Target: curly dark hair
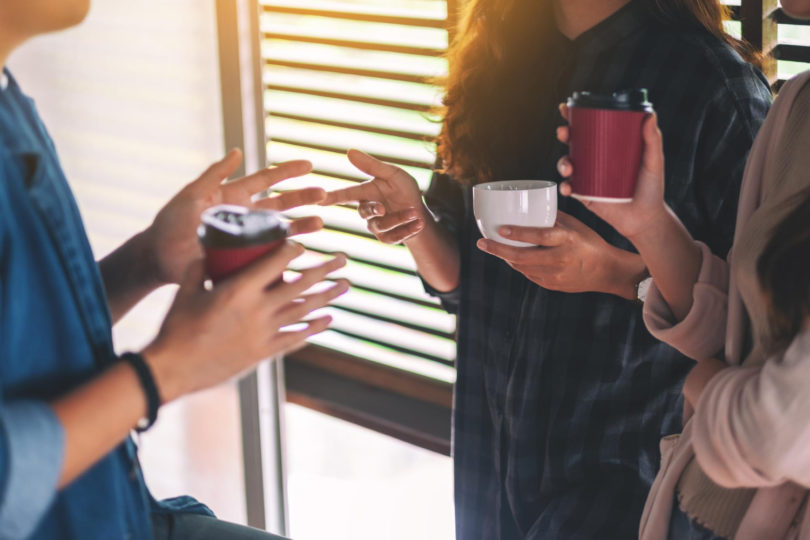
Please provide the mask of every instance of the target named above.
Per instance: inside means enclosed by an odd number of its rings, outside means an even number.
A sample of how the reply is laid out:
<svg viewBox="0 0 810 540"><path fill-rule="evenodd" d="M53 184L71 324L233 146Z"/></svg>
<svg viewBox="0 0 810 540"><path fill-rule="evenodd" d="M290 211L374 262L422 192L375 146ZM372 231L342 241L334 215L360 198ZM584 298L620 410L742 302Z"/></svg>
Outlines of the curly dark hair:
<svg viewBox="0 0 810 540"><path fill-rule="evenodd" d="M443 128L438 140L439 156L444 170L462 183L469 184L492 180L495 174L503 178L522 173L509 169L524 161L525 144L521 144L528 125L540 125L547 120L547 107L538 107L546 93L542 74L557 71L557 64L550 40L555 26L553 0L469 0L462 17L458 34L448 53L450 70L447 80L443 111ZM667 25L685 28L704 28L735 49L747 60L758 63L758 55L749 45L732 37L724 31L723 21L729 17L729 9L717 0L635 0L646 3L652 15ZM556 103L545 103L553 108Z"/></svg>

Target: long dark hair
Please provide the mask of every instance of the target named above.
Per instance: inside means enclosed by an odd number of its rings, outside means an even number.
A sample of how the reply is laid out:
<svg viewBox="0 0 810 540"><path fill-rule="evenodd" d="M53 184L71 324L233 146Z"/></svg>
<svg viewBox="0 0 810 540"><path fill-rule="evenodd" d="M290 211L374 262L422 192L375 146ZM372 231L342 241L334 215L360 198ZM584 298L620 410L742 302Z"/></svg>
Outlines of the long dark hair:
<svg viewBox="0 0 810 540"><path fill-rule="evenodd" d="M770 240L758 261L757 269L760 285L767 298L770 310L769 317L776 345L786 345L799 333L810 314L810 190L806 190L800 197L804 197L803 202L783 221L774 229Z"/></svg>
<svg viewBox="0 0 810 540"><path fill-rule="evenodd" d="M450 72L447 80L443 114L443 129L438 141L440 157L446 171L463 183L491 180L495 174L508 178L512 164L521 162L527 126L541 125L548 112L539 107L548 93L542 75L557 70L551 41L555 25L553 0L469 0L463 15L458 34L449 51ZM729 9L717 0L637 0L645 3L653 17L668 25L686 29L703 28L730 45L749 61L758 62L755 51L745 43L735 39L725 32L723 21L729 17Z"/></svg>

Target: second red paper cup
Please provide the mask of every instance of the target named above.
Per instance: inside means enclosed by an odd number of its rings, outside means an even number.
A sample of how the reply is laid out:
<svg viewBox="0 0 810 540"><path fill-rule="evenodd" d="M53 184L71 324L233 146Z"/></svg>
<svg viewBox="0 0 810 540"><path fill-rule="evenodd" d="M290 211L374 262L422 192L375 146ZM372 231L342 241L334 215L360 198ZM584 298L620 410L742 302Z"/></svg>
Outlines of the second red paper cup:
<svg viewBox="0 0 810 540"><path fill-rule="evenodd" d="M205 252L205 265L208 276L215 284L230 276L259 258L279 247L283 244L288 235L288 228L278 213L264 210L255 210L233 205L220 205L206 210L201 217L202 223L198 230L198 236Z"/></svg>
<svg viewBox="0 0 810 540"><path fill-rule="evenodd" d="M606 94L597 94L589 92L575 92L568 101L570 134L569 144L570 150L569 154L573 167L573 174L570 180L573 196L581 199L608 202L629 202L634 196L643 150L642 128L645 117L653 112L653 106L647 99L647 90L638 89Z"/></svg>

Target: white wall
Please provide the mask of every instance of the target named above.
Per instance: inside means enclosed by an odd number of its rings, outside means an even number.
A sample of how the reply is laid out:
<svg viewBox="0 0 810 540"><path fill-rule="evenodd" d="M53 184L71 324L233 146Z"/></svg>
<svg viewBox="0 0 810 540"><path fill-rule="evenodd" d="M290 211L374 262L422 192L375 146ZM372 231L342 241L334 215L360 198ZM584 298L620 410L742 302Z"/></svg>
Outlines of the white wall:
<svg viewBox="0 0 810 540"><path fill-rule="evenodd" d="M87 21L76 29L31 41L13 56L8 64L26 92L36 100L42 116L50 130L79 203L97 257L101 257L150 223L152 216L169 197L223 153L214 0L97 0ZM165 408L155 429L143 437L141 454L149 485L159 498L190 492L205 501L224 519L245 522L238 403L234 386L227 385ZM174 291L166 287L152 295L114 329L118 350L140 348L154 336Z"/></svg>

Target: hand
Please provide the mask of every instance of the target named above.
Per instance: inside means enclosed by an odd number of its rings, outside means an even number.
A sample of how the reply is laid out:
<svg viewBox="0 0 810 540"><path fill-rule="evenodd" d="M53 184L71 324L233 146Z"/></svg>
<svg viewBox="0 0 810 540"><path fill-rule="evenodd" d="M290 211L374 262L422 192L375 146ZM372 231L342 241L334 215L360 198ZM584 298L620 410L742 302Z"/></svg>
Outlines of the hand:
<svg viewBox="0 0 810 540"><path fill-rule="evenodd" d="M360 170L374 178L358 185L328 193L321 204L330 205L358 201L358 214L367 221L368 230L384 243L393 244L401 243L413 237L422 231L430 214L424 206L417 182L405 171L395 166L385 163L357 150L350 150L348 154L349 160Z"/></svg>
<svg viewBox="0 0 810 540"><path fill-rule="evenodd" d="M693 410L696 408L704 389L715 375L729 367L726 363L717 359L712 358L700 362L691 370L684 383L683 392L685 399L685 403L689 404Z"/></svg>
<svg viewBox="0 0 810 540"><path fill-rule="evenodd" d="M300 347L309 336L324 331L331 321L330 317L320 317L306 323L303 329L293 330L284 328L300 322L310 313L325 306L332 300L348 290L348 282L339 279L333 286L316 293L304 294L346 263L346 256L340 255L319 266L302 271L294 282L275 284L289 263L305 252L302 247L289 241L284 246L254 263L209 291L204 289L204 271L202 261L198 260L192 264L156 339L143 353L154 374L164 401L171 401L183 395L221 383L243 372L262 360Z"/></svg>
<svg viewBox="0 0 810 540"><path fill-rule="evenodd" d="M539 228L508 226L500 228L499 233L506 238L533 244L540 247L521 248L508 246L491 240L482 239L478 241L479 249L502 259L528 279L546 289L571 293L595 291L618 295L633 300L636 280L644 273L644 264L638 256L610 245L595 232L575 218L562 212L558 212L557 222L553 228Z"/></svg>
<svg viewBox="0 0 810 540"><path fill-rule="evenodd" d="M582 202L586 207L611 225L626 238L631 239L660 218L667 211L664 199L665 173L662 135L657 124L657 117L654 113L645 119L643 129L644 152L635 195L631 203L608 203L583 200ZM567 155L558 161L558 172L565 178L571 177L574 167ZM563 144L568 144L570 135L569 128L564 126L557 129L557 137ZM560 186L560 193L565 196L572 196L572 187L567 181ZM560 107L562 116L568 120L568 108L563 103Z"/></svg>
<svg viewBox="0 0 810 540"><path fill-rule="evenodd" d="M321 188L314 188L287 192L254 201L254 197L281 181L310 173L312 166L308 161L293 161L262 170L249 176L228 182L223 181L235 172L242 160L242 153L238 150L233 150L226 155L224 159L214 164L197 179L186 186L160 210L151 226L144 233L153 259L152 264L155 279L160 283L179 283L185 274L191 262L201 257L202 253L196 234L202 212L208 208L220 204L231 204L280 211L300 206L319 203L326 194ZM307 217L292 222L290 231L292 235L315 232L323 226L319 217Z"/></svg>

